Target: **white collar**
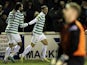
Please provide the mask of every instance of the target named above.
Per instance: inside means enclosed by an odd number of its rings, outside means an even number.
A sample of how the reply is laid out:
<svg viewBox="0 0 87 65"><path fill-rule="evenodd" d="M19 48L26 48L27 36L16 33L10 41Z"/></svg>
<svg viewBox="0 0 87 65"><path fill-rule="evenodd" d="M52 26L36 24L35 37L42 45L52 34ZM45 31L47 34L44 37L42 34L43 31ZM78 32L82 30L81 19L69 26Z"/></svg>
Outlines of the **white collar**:
<svg viewBox="0 0 87 65"><path fill-rule="evenodd" d="M41 14L43 14L45 17L45 15L42 11Z"/></svg>
<svg viewBox="0 0 87 65"><path fill-rule="evenodd" d="M20 10L17 10L17 12L20 12Z"/></svg>

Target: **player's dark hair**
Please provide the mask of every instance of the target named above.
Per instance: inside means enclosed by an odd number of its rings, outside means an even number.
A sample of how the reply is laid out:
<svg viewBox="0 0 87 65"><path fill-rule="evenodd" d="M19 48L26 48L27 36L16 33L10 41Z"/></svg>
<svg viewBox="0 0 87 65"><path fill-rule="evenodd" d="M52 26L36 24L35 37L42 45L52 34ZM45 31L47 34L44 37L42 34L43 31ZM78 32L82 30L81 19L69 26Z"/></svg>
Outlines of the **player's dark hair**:
<svg viewBox="0 0 87 65"><path fill-rule="evenodd" d="M18 2L17 2L14 8L15 11L16 9L16 11L20 9L18 8L20 8L22 3Z"/></svg>
<svg viewBox="0 0 87 65"><path fill-rule="evenodd" d="M68 6L74 9L78 12L78 15L82 14L81 13L81 9L80 5L74 2L69 2L71 3L67 3L66 6Z"/></svg>
<svg viewBox="0 0 87 65"><path fill-rule="evenodd" d="M42 7L41 5L41 10L43 10L45 8L49 8L45 5L43 5Z"/></svg>

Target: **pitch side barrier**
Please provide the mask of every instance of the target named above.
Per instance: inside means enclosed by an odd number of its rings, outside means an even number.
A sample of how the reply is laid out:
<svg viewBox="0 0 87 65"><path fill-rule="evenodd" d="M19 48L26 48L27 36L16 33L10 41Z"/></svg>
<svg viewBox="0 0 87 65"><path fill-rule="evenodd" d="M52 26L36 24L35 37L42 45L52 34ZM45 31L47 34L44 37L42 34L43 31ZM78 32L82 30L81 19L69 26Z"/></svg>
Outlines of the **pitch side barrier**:
<svg viewBox="0 0 87 65"><path fill-rule="evenodd" d="M46 35L49 45L48 43L48 48L46 57L51 58L55 57L56 55L57 49L58 47L58 43L59 45L61 38L60 40L60 36L59 32L44 32L45 36ZM26 59L37 59L41 58L41 53L43 44L40 42L38 42L34 48L26 55ZM20 32L20 34L22 38L23 45L20 51L15 57L15 58L19 58L18 55L18 54L23 52L24 48L28 46L30 43L31 45L32 32ZM3 32L0 36L0 59L3 59L5 52L5 50L8 45L8 40L6 36L6 33ZM87 34L86 32L86 36L87 38ZM87 41L87 40L86 39L86 41Z"/></svg>

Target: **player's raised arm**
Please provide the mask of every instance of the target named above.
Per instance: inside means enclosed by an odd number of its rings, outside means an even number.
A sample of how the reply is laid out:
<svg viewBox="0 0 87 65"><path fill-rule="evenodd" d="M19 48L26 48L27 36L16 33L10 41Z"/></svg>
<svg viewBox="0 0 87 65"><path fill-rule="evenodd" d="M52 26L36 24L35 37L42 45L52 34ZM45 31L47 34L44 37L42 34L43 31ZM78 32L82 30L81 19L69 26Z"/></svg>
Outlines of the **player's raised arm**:
<svg viewBox="0 0 87 65"><path fill-rule="evenodd" d="M34 20L33 18L33 20L29 22L29 26L30 25L34 24L38 21L36 17Z"/></svg>
<svg viewBox="0 0 87 65"><path fill-rule="evenodd" d="M37 17L38 19L39 12L37 10L34 14L34 16L37 18L35 18L28 23L30 25L31 25L35 24L38 20Z"/></svg>

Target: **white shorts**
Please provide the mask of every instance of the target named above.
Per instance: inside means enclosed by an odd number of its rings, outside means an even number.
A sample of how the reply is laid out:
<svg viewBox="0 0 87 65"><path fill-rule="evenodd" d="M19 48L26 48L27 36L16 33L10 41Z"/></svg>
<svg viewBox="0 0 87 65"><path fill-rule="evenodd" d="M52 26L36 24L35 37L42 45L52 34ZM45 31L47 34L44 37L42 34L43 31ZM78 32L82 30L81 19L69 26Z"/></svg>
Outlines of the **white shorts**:
<svg viewBox="0 0 87 65"><path fill-rule="evenodd" d="M7 33L7 37L9 41L10 44L14 43L12 44L17 44L18 42L22 42L20 35L18 34Z"/></svg>
<svg viewBox="0 0 87 65"><path fill-rule="evenodd" d="M46 37L43 33L42 35L33 34L31 41L32 43L36 44L36 43L45 39L46 39Z"/></svg>

